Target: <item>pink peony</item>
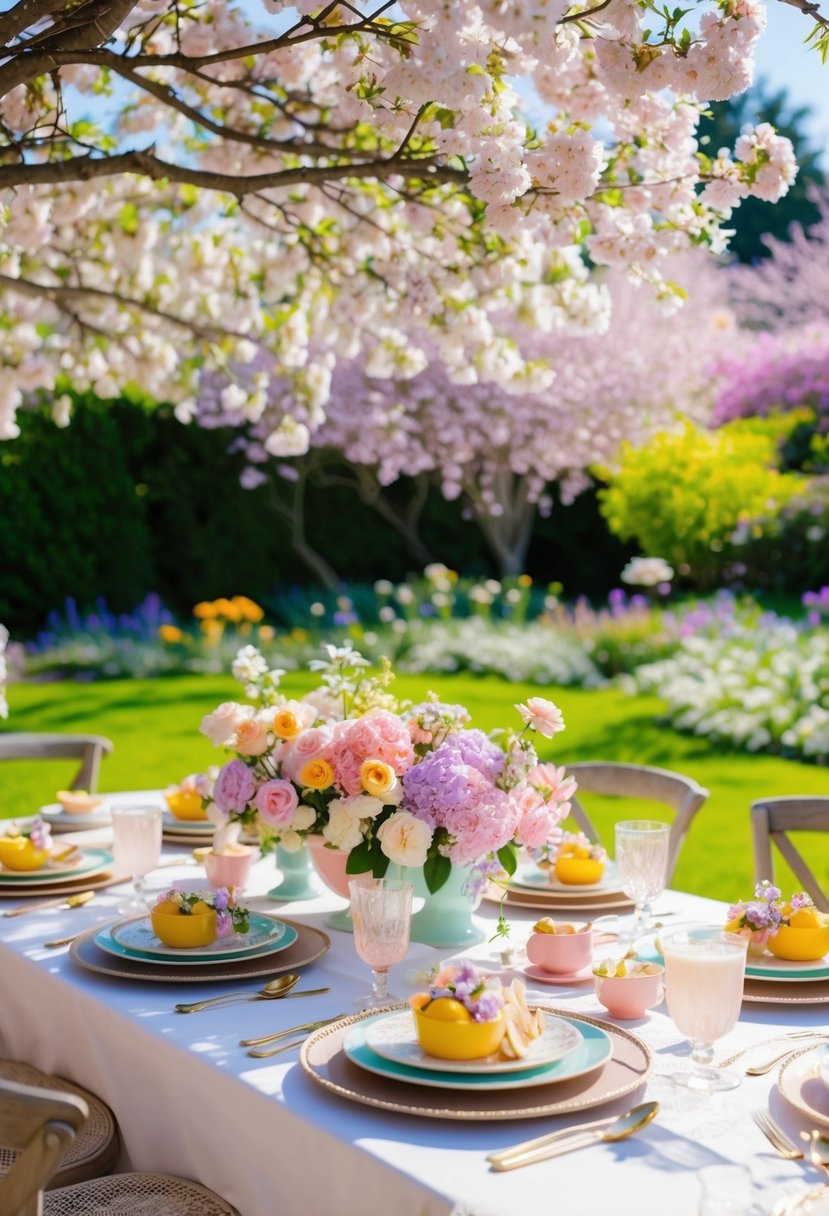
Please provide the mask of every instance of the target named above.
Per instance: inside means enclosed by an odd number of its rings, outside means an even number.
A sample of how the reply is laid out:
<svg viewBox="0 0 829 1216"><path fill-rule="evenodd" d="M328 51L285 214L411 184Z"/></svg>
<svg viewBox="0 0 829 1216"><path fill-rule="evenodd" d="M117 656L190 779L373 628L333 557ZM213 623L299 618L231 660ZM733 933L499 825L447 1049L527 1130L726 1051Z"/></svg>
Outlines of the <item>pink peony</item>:
<svg viewBox="0 0 829 1216"><path fill-rule="evenodd" d="M278 828L286 826L291 823L299 801L296 789L290 781L279 779L273 779L264 782L259 788L254 799L256 807L264 820L271 827Z"/></svg>
<svg viewBox="0 0 829 1216"><path fill-rule="evenodd" d="M338 724L328 758L334 769L336 785L346 794L355 795L362 792L363 786L360 770L364 760L377 760L389 765L399 777L414 765L415 757L408 724L389 712L375 709L357 719Z"/></svg>
<svg viewBox="0 0 829 1216"><path fill-rule="evenodd" d="M256 780L250 768L241 760L236 759L229 762L221 769L216 779L213 792L213 799L219 810L225 814L233 812L242 813L253 798L256 791Z"/></svg>

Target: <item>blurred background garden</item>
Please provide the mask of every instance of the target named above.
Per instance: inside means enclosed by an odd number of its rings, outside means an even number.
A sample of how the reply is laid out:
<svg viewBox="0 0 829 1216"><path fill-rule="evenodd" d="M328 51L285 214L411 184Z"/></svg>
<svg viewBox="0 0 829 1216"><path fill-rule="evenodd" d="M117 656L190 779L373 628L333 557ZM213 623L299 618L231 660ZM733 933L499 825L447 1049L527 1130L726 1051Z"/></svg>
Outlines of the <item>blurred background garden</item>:
<svg viewBox="0 0 829 1216"><path fill-rule="evenodd" d="M703 814L716 831L690 836L676 878L678 886L724 898L749 885L748 803L763 795L826 793L829 711L829 208L820 153L809 144L808 113L762 83L740 98L712 106L700 132L712 151L735 138L746 119L768 119L793 140L801 169L795 187L774 206L751 198L739 210L728 255L683 255L662 300L611 270L600 274L615 304L608 332L554 337L559 372L550 390L508 396L491 384L455 384L437 358L412 379L372 378L357 362L335 372L327 418L302 456L270 451L264 439L279 385L259 418L249 418L228 389L205 394L196 417L184 426L172 405L148 399L137 386L113 403L66 385L58 399L33 394L18 419L21 433L0 446L0 619L8 628L9 730L99 731L117 743L101 777L105 789L161 787L215 760L197 729L201 715L235 692L228 670L238 647L252 643L286 674L286 691L306 689L305 667L325 641L349 641L373 661L392 660L398 696L419 701L428 689L471 708L476 726L503 728L515 703L541 687L563 708L568 731L547 752L558 763L590 759L631 761L684 771L712 792ZM42 768L6 764L2 815L26 814L54 793ZM539 359L553 340L536 336Z"/></svg>

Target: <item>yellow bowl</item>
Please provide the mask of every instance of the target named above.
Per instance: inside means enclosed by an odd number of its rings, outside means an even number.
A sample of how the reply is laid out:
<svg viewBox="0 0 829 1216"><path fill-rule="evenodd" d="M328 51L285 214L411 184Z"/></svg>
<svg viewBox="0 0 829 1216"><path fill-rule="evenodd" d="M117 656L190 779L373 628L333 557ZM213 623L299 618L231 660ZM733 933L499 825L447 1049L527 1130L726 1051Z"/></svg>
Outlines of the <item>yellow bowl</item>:
<svg viewBox="0 0 829 1216"><path fill-rule="evenodd" d="M172 815L175 819L194 821L207 820L207 816L203 806L201 795L193 790L165 792L165 799Z"/></svg>
<svg viewBox="0 0 829 1216"><path fill-rule="evenodd" d="M169 913L152 909L151 920L154 933L166 945L176 949L185 949L209 946L216 940L216 911L212 910L201 914L191 914Z"/></svg>
<svg viewBox="0 0 829 1216"><path fill-rule="evenodd" d="M829 951L829 926L797 927L782 925L776 934L768 939L767 948L776 957L787 960L808 962L821 960Z"/></svg>
<svg viewBox="0 0 829 1216"><path fill-rule="evenodd" d="M0 863L9 870L20 871L34 871L42 868L49 857L49 851L37 848L28 837L7 837L0 839Z"/></svg>
<svg viewBox="0 0 829 1216"><path fill-rule="evenodd" d="M418 1039L423 1051L438 1058L454 1060L468 1060L486 1057L493 1054L498 1050L505 1031L505 1019L500 1012L496 1020L488 1022L451 1022L439 1020L416 1008L413 1012Z"/></svg>
<svg viewBox="0 0 829 1216"><path fill-rule="evenodd" d="M555 865L555 877L562 883L574 885L597 883L601 880L605 867L605 861L587 858L568 857L557 858Z"/></svg>

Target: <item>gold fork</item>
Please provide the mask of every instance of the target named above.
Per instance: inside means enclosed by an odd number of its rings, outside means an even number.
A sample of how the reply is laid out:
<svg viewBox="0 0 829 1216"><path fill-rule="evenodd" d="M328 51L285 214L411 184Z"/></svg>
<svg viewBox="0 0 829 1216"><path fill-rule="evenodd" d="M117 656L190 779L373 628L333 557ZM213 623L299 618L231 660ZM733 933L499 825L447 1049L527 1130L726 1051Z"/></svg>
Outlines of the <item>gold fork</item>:
<svg viewBox="0 0 829 1216"><path fill-rule="evenodd" d="M785 1133L764 1110L758 1108L751 1111L753 1120L779 1154L788 1160L799 1160L804 1158L804 1154L788 1137Z"/></svg>

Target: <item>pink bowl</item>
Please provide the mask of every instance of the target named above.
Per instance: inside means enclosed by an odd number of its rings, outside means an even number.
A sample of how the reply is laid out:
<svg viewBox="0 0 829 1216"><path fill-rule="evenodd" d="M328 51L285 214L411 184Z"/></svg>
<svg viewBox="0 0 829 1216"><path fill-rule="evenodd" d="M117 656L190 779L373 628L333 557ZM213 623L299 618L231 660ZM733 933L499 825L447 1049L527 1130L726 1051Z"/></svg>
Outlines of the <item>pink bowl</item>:
<svg viewBox="0 0 829 1216"><path fill-rule="evenodd" d="M247 883L253 859L253 849L246 846L237 846L244 849L244 853L223 854L210 851L204 855L204 864L208 882L213 889L224 887L233 887L243 891Z"/></svg>
<svg viewBox="0 0 829 1216"><path fill-rule="evenodd" d="M567 922L573 923L577 931L573 934L532 932L527 944L527 953L529 960L551 974L567 974L576 972L591 964L593 956L593 929L582 922Z"/></svg>
<svg viewBox="0 0 829 1216"><path fill-rule="evenodd" d="M660 967L658 974L652 974L621 976L602 976L594 975L595 991L599 1001L613 1017L619 1020L634 1020L642 1017L647 1010L661 1003L663 996L663 977L664 969Z"/></svg>

